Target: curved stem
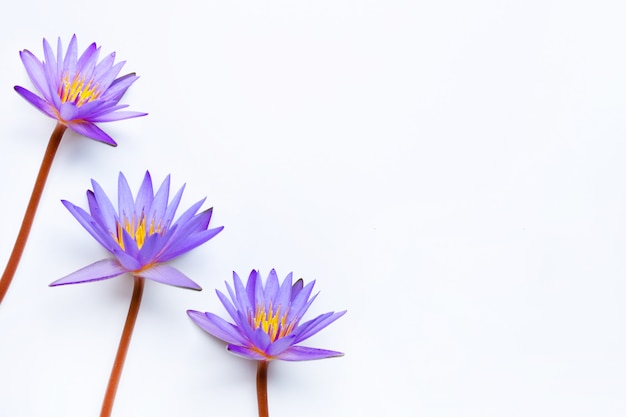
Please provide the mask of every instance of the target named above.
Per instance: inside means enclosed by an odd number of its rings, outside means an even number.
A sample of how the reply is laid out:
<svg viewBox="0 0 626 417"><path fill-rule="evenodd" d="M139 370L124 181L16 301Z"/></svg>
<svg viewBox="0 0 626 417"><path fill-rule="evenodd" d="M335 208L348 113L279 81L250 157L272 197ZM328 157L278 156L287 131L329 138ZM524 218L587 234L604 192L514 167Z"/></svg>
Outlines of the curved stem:
<svg viewBox="0 0 626 417"><path fill-rule="evenodd" d="M28 237L41 196L52 164L55 155L63 135L67 127L58 122L49 140L27 208L14 246L0 281L0 303L1 303L10 285L15 273L27 241Z"/></svg>
<svg viewBox="0 0 626 417"><path fill-rule="evenodd" d="M144 285L144 278L134 277L134 288L128 313L120 341L115 359L110 376L105 396L102 406L100 417L110 417L116 393L128 349L141 302Z"/></svg>
<svg viewBox="0 0 626 417"><path fill-rule="evenodd" d="M257 393L258 407L259 417L269 417L268 405L267 384L267 372L269 361L258 361L256 380Z"/></svg>

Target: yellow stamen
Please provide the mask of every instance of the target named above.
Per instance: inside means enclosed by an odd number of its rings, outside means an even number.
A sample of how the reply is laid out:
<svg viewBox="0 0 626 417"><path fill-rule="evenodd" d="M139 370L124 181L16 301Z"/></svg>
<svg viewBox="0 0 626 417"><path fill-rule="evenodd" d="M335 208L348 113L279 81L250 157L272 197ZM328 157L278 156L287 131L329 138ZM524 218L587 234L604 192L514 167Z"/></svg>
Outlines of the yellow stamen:
<svg viewBox="0 0 626 417"><path fill-rule="evenodd" d="M65 72L60 84L58 93L63 103L70 102L75 104L80 107L84 104L96 99L101 95L102 91L99 90L99 82L92 85L93 79L87 81L85 77L78 73L70 80L69 74Z"/></svg>
<svg viewBox="0 0 626 417"><path fill-rule="evenodd" d="M270 338L272 342L289 334L294 329L294 322L287 324L287 312L281 315L280 306L274 311L272 304L267 308L261 306L257 307L255 314L250 320L252 325L255 329L261 328Z"/></svg>
<svg viewBox="0 0 626 417"><path fill-rule="evenodd" d="M137 220L134 215L131 219L124 217L122 222L118 222L117 225L116 235L114 237L119 245L124 250L123 232L126 231L135 241L139 249L144 245L146 238L156 233L160 234L163 232L160 223L155 224L155 220L154 218L148 223L144 214Z"/></svg>

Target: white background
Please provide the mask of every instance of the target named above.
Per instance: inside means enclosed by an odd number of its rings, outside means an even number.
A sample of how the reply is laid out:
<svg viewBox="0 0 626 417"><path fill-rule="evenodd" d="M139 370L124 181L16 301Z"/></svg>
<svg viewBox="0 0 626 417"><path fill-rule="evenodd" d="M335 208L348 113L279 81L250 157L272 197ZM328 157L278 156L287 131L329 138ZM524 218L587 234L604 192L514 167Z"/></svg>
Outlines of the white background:
<svg viewBox="0 0 626 417"><path fill-rule="evenodd" d="M42 58L41 38L67 43L76 32L81 52L93 41L126 62L123 73L134 71L141 76L121 101L148 117L100 125L120 143L116 149L68 132L61 143L21 265L0 310L0 417L97 416L133 289L129 278L49 289L48 283L107 255L58 201L64 198L84 207L91 177L115 196L118 171L123 171L135 191L148 168L157 184L171 172L173 189L187 184L182 207L205 197L214 210L213 225L226 227L215 239L171 263L205 288L199 293L148 282L114 408L113 416L256 416L255 364L229 354L222 343L202 332L185 314L186 308L224 313L214 293L235 270L245 277L252 268L316 280L320 295L309 314L348 309L347 315L308 341L308 345L346 352L343 358L301 363L273 363L269 373L270 416L384 416L405 417L626 416L626 119L626 4L622 1L427 1L371 0L154 2L150 1L97 1L16 1L0 15L0 191L2 222L0 263L7 261L48 139L55 124L12 91L14 84L32 88L17 52L26 48Z"/></svg>

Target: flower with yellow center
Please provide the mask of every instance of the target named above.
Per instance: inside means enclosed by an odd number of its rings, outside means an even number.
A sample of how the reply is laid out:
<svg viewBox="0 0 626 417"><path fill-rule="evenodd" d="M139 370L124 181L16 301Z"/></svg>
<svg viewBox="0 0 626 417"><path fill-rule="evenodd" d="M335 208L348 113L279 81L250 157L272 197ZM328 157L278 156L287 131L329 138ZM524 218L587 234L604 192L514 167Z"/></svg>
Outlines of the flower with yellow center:
<svg viewBox="0 0 626 417"><path fill-rule="evenodd" d="M315 281L310 282L305 287L302 278L292 284L292 273L288 274L280 285L275 270L271 270L264 286L258 271L252 270L245 287L237 274L233 273L234 290L227 282L226 285L230 300L221 291L215 291L234 323L229 322L210 312L203 313L193 310L188 310L188 314L195 323L208 333L228 343L227 350L245 358L260 361L280 360L295 361L318 359L344 355L335 351L299 346L298 344L321 330L345 314L345 311L325 313L303 323L299 323L317 295L310 297Z"/></svg>
<svg viewBox="0 0 626 417"><path fill-rule="evenodd" d="M63 203L84 228L104 247L113 254L114 258L101 260L52 283L52 286L94 281L111 278L127 272L137 277L144 278L176 286L199 290L200 286L176 269L163 263L204 243L219 233L224 227L208 229L212 208L198 213L204 199L194 204L174 222L174 216L180 202L184 186L169 202L170 176L166 178L155 194L150 175L147 171L136 197L134 198L124 175L120 173L118 183L118 212L114 207L98 183L92 180L93 190L86 192L90 213L65 200Z"/></svg>
<svg viewBox="0 0 626 417"><path fill-rule="evenodd" d="M65 55L60 38L58 41L56 57L47 39L43 39L44 61L40 60L28 50L21 51L20 56L30 79L40 96L21 86L15 86L15 90L30 103L45 114L78 133L95 140L115 146L116 142L106 133L98 127L96 123L121 120L147 115L144 113L120 110L129 106L117 104L127 90L138 78L133 72L117 78L125 62L114 63L116 53L111 53L98 62L100 48L94 43L90 44L82 54L78 57L77 40L75 35L71 38Z"/></svg>

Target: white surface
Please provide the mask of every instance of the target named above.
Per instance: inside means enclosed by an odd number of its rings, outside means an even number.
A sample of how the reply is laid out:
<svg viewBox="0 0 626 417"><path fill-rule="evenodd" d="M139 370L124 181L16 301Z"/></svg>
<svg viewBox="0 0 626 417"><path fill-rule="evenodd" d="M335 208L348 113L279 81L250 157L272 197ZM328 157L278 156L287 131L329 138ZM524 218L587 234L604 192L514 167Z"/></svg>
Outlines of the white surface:
<svg viewBox="0 0 626 417"><path fill-rule="evenodd" d="M41 57L41 39L77 35L81 51L93 40L141 76L122 101L148 117L102 125L120 144L116 149L67 133L59 149L20 268L0 310L0 417L97 416L133 287L129 278L51 289L46 284L106 255L58 201L63 198L84 206L90 177L115 194L117 173L123 170L135 191L146 168L158 183L170 172L174 189L187 182L184 206L206 195L214 211L213 225L226 227L219 236L173 263L205 288L199 293L148 283L115 404L114 416L253 416L256 412L254 364L233 356L189 320L186 308L223 312L214 293L235 270L244 276L253 268L318 280L319 296L310 314L347 308L348 314L310 340L310 345L347 352L344 358L305 363L274 363L270 369L269 394L271 416L382 416L407 417L626 416L626 164L626 4L622 1L403 1L385 0L176 2L176 6L114 0L109 2L12 2L10 13L0 13L0 162L3 232L0 241L0 264L6 263L53 123L12 91L13 85L31 86L17 53L25 47Z"/></svg>

